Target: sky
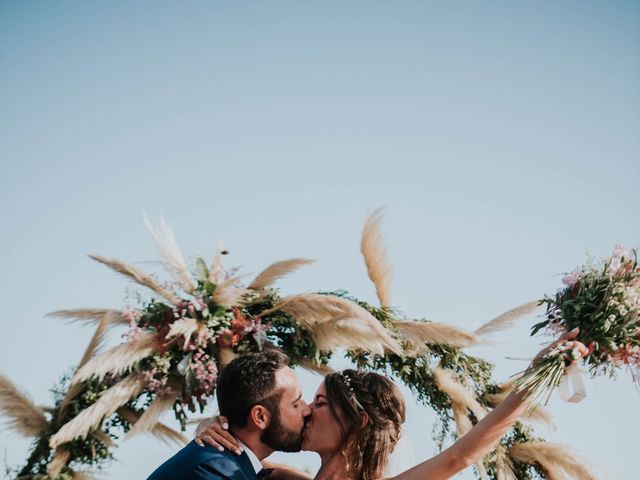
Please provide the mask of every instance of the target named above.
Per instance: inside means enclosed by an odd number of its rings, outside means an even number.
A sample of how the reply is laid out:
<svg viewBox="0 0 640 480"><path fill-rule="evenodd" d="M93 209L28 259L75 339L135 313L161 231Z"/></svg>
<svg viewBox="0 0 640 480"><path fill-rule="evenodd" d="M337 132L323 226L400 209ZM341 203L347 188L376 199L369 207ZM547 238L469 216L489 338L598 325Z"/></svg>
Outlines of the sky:
<svg viewBox="0 0 640 480"><path fill-rule="evenodd" d="M1 0L0 5L0 250L3 275L0 281L0 369L42 406L53 401L49 391L63 372L78 361L92 331L45 315L62 308L124 307L132 286L86 256L90 253L114 257L152 270L159 256L142 223L145 211L155 223L163 213L187 256L210 258L222 239L230 251L228 263L251 276L274 261L294 257L314 258L316 263L279 283L283 293L344 289L363 300L376 301L358 250L360 231L368 212L385 206L384 233L394 267L393 304L409 318L425 318L471 329L512 307L557 290L562 275L592 256L605 257L617 243L640 247L640 161L640 3L623 1L457 2L400 1L252 2L185 1L47 2ZM636 477L639 392L625 371L616 379L586 379L588 398L575 405L552 399L557 431L535 427L543 438L570 446L604 471L602 478L629 479ZM493 338L493 344L469 351L495 362L495 380L504 380L527 365L520 358L532 357L548 339L528 336L533 316ZM122 443L103 479L144 478L176 450L146 436ZM406 433L419 461L435 454L430 434L435 415L404 392L409 406ZM3 463L13 467L25 461L30 441L2 429L0 447ZM309 453L274 457L300 467L318 468L317 456ZM302 372L304 395L310 401L321 378ZM456 478L474 478L469 470ZM116 331L110 343L121 341Z"/></svg>

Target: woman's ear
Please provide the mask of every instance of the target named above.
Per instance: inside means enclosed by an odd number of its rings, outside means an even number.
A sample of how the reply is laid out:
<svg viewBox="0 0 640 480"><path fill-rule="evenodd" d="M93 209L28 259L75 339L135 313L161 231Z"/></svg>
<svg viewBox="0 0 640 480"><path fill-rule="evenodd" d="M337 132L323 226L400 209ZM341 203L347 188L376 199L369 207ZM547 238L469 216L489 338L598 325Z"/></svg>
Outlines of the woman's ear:
<svg viewBox="0 0 640 480"><path fill-rule="evenodd" d="M365 412L363 411L359 413L360 419L360 427L362 428L366 426L369 422L369 419L370 421L368 414Z"/></svg>
<svg viewBox="0 0 640 480"><path fill-rule="evenodd" d="M270 422L270 413L267 408L259 404L255 404L251 409L249 415L249 421L252 425L261 430L265 430L268 426Z"/></svg>

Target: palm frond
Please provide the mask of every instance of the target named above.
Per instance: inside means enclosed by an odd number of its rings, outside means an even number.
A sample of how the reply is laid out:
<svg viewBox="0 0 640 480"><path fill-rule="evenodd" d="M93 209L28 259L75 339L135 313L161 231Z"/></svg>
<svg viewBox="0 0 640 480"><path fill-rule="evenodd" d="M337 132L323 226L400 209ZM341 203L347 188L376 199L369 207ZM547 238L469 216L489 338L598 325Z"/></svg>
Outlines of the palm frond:
<svg viewBox="0 0 640 480"><path fill-rule="evenodd" d="M380 225L382 218L382 209L377 209L370 215L366 221L362 231L361 246L361 252L363 256L369 277L374 284L381 307L389 307L391 304L391 285L392 269L387 257L387 249L380 231Z"/></svg>

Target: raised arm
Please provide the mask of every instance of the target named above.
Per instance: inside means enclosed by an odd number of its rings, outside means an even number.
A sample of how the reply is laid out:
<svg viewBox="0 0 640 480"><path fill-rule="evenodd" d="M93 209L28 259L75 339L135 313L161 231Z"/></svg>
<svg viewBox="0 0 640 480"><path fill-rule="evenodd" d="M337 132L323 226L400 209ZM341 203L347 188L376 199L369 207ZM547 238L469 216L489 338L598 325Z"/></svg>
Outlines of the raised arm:
<svg viewBox="0 0 640 480"><path fill-rule="evenodd" d="M436 456L399 475L395 476L392 480L446 480L481 459L490 452L508 430L525 411L527 407L526 396L527 391L512 393L467 433L451 446ZM578 348L581 357L587 354L588 350L582 343L568 340L576 337L578 333L577 329L565 334L539 353L535 359L539 358L556 345L564 343L563 349Z"/></svg>

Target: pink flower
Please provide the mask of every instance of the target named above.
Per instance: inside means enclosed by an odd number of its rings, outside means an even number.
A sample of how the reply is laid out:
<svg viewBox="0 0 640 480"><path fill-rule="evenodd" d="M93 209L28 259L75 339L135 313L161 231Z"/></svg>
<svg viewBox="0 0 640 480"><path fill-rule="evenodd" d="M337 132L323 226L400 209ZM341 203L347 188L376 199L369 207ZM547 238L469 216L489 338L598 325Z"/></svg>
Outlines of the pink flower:
<svg viewBox="0 0 640 480"><path fill-rule="evenodd" d="M633 250L625 247L621 245L616 245L612 253L611 257L611 261L609 265L609 273L613 274L617 273L622 266L634 258Z"/></svg>
<svg viewBox="0 0 640 480"><path fill-rule="evenodd" d="M562 279L562 282L566 285L571 288L572 287L578 282L580 276L581 270L579 269L575 269L575 270L571 272L564 275Z"/></svg>

